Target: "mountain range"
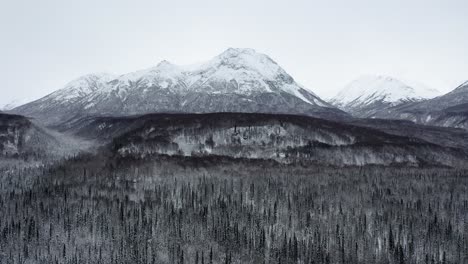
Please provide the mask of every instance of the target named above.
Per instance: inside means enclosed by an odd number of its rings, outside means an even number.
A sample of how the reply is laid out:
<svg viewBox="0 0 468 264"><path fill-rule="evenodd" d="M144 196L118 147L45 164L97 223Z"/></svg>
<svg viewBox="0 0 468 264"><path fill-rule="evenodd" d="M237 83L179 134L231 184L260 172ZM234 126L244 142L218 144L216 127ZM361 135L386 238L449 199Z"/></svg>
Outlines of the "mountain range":
<svg viewBox="0 0 468 264"><path fill-rule="evenodd" d="M249 49L235 49L231 48L209 61L198 65L180 66L164 61L151 68L118 76L107 74L90 74L79 78L69 83L63 88L38 100L13 109L13 113L33 117L47 124L57 124L71 118L77 118L89 115L131 115L158 112L250 112L302 114L333 119L346 118L348 114L336 108L296 82L290 75L268 56Z"/></svg>
<svg viewBox="0 0 468 264"><path fill-rule="evenodd" d="M422 101L416 104L408 105L395 109L396 110L386 118L399 119L403 119L410 120L417 123L431 125L462 128L468 130L468 80L452 91L444 95L428 100Z"/></svg>
<svg viewBox="0 0 468 264"><path fill-rule="evenodd" d="M418 102L433 98L441 94L439 91L420 84L409 84L400 80L387 76L370 76L363 76L353 81L344 87L335 97L331 99L331 103L357 117L368 118L384 117L394 108L400 106Z"/></svg>
<svg viewBox="0 0 468 264"><path fill-rule="evenodd" d="M166 155L216 155L244 158L277 159L282 162L301 161L325 163L335 165L394 164L427 164L448 165L459 164L468 157L468 114L468 81L445 95L424 85L401 80L388 76L363 76L353 81L328 102L298 83L271 58L252 49L235 49L231 48L210 60L196 65L180 66L164 61L151 68L122 75L102 73L86 75L70 82L62 88L40 99L15 107L11 104L3 109L8 114L0 114L0 154L5 157L41 157L48 160L83 151L96 151L97 147L109 146L114 155L140 156L157 154Z"/></svg>
<svg viewBox="0 0 468 264"><path fill-rule="evenodd" d="M355 118L371 118L407 120L421 124L468 128L468 82L464 83L451 92L443 95L437 90L418 83L404 81L388 76L363 76L351 82L329 101L324 100L308 89L297 83L290 75L268 56L251 49L238 49L230 48L207 62L186 66L175 65L167 61L163 61L151 68L121 75L101 73L85 75L70 82L62 88L44 97L29 103L12 102L1 109L10 113L31 117L46 125L58 125L64 122L88 116L118 116L154 113L199 113L222 112L270 113L296 114L335 120L349 120Z"/></svg>
<svg viewBox="0 0 468 264"><path fill-rule="evenodd" d="M452 91L446 94L442 95L437 90L416 84L417 85L411 85L391 77L385 76L367 76L358 79L352 82L348 85L331 100L330 103L358 118L375 118L386 119L407 120L420 124L438 126L462 128L468 129L468 81L462 84Z"/></svg>

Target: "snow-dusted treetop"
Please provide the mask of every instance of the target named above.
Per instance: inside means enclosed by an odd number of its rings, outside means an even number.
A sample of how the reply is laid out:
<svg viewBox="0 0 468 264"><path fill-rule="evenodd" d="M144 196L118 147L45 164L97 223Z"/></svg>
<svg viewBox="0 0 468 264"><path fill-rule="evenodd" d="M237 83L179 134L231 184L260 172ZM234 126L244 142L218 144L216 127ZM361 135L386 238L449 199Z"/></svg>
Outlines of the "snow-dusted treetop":
<svg viewBox="0 0 468 264"><path fill-rule="evenodd" d="M338 93L332 100L336 104L343 106L350 105L367 105L377 101L395 104L408 101L420 101L420 100L433 98L440 95L440 92L436 90L420 84L406 82L387 76L379 76L367 75L354 80Z"/></svg>

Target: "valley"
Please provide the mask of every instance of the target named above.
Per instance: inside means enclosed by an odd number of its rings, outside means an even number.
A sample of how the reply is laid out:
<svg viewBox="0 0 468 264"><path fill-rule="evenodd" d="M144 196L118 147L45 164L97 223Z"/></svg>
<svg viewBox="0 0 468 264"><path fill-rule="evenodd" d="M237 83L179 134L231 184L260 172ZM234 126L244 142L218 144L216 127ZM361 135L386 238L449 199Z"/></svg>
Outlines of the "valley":
<svg viewBox="0 0 468 264"><path fill-rule="evenodd" d="M70 82L60 89L37 100L20 105L8 104L0 115L0 263L134 264L167 263L224 264L243 263L403 264L424 263L445 264L468 263L468 147L466 83L444 95L434 89L385 76L367 76L356 79L331 100L327 101L299 83L267 55L248 49L230 48L207 62L184 67L164 61L151 68L121 75L101 73L85 75Z"/></svg>

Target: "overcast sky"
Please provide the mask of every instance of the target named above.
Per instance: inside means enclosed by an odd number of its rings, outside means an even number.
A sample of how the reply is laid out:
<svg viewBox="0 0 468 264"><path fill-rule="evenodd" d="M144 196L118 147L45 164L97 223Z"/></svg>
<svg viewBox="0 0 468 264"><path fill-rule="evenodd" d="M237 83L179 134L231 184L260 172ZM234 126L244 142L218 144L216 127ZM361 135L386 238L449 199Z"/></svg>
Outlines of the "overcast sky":
<svg viewBox="0 0 468 264"><path fill-rule="evenodd" d="M381 74L418 81L442 91L449 91L468 78L468 0L419 1L415 0L302 1L242 0L151 1L87 0L72 1L60 0L0 0L0 104L22 98L38 98L60 88L69 81L84 74L95 72L124 73L153 66L164 59L176 64L191 64L210 59L229 47L252 48L271 57L299 82L322 97L330 97L350 81L364 74Z"/></svg>

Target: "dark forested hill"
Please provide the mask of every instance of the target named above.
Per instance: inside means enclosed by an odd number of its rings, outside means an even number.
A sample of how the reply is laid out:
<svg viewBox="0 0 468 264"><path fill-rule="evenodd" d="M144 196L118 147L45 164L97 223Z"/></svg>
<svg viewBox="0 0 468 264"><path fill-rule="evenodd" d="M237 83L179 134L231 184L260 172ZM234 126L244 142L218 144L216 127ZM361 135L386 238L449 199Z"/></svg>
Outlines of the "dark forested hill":
<svg viewBox="0 0 468 264"><path fill-rule="evenodd" d="M141 156L157 154L192 156L202 156L215 155L245 158L273 159L285 162L307 161L340 165L388 164L404 164L419 165L423 164L442 165L456 165L464 162L466 156L465 152L454 145L449 146L410 136L386 133L374 128L330 121L305 116L265 114L213 113L211 114L156 114L128 117L90 117L73 121L62 126L62 130L78 136L112 144L113 151L123 156Z"/></svg>
<svg viewBox="0 0 468 264"><path fill-rule="evenodd" d="M405 120L377 119L354 119L349 121L349 123L354 125L372 128L391 134L408 137L415 137L423 140L429 142L440 145L458 148L468 149L468 132L464 129L449 127L445 127L430 125L424 125Z"/></svg>

